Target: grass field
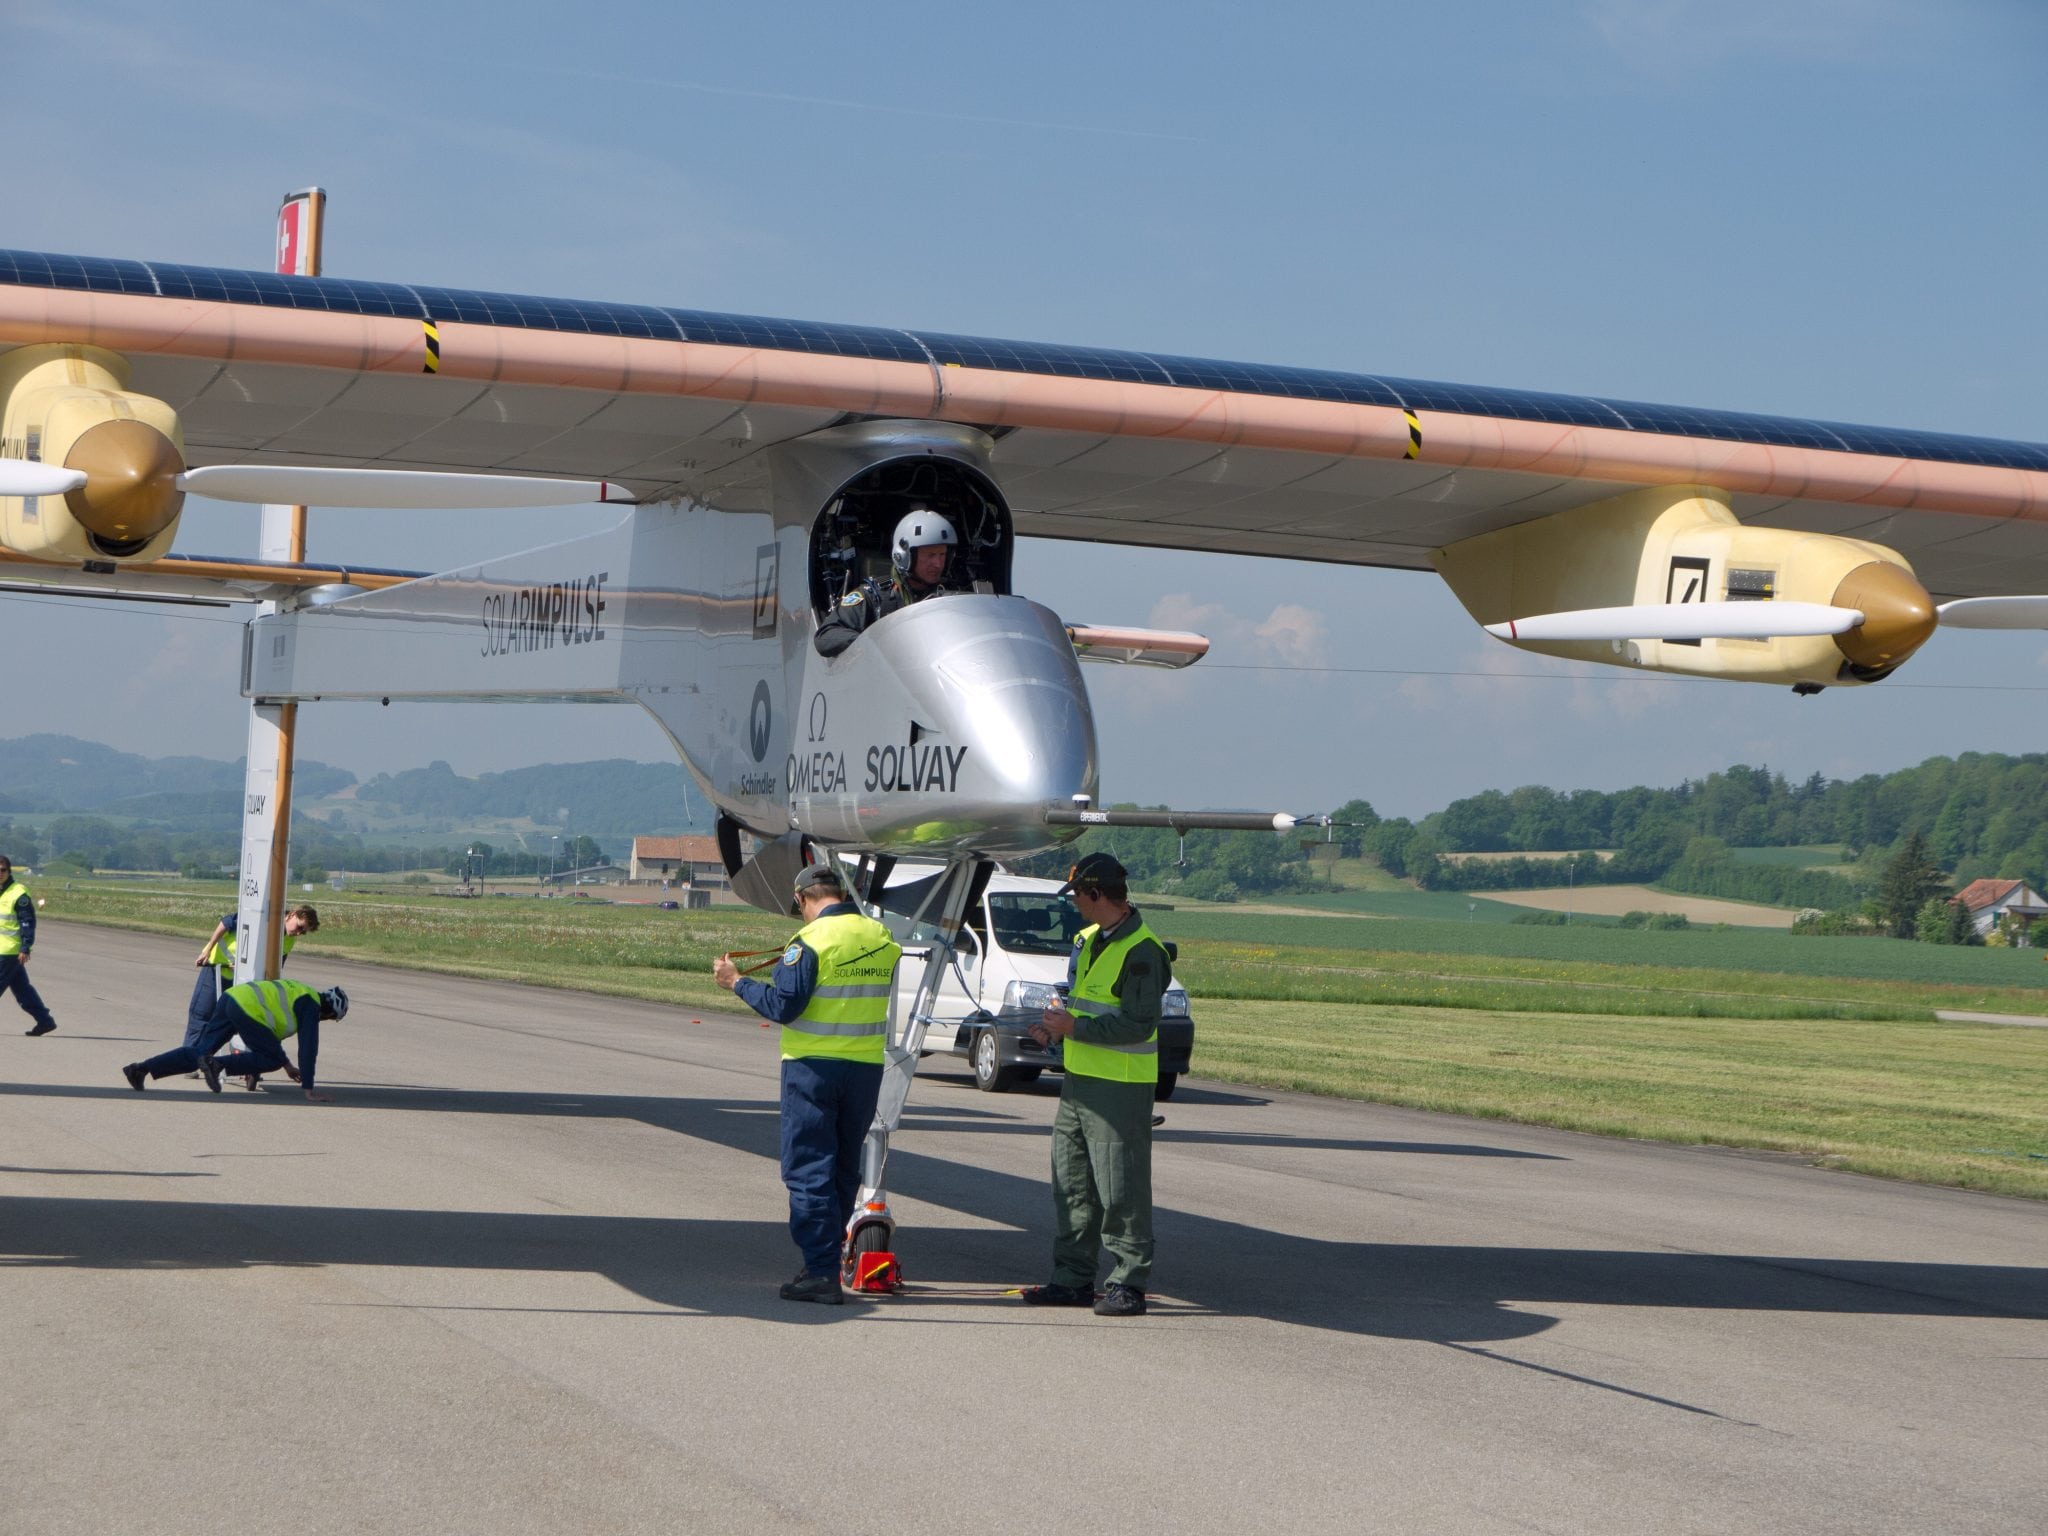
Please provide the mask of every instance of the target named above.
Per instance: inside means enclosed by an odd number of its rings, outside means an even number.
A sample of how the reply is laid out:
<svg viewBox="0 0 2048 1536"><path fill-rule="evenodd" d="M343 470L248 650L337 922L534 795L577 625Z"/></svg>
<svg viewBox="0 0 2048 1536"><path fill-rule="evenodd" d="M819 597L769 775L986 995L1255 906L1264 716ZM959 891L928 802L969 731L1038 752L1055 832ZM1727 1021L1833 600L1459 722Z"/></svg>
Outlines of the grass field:
<svg viewBox="0 0 2048 1536"><path fill-rule="evenodd" d="M1831 869L1845 867L1841 845L1808 845L1804 846L1731 848L1728 852L1733 862L1807 869Z"/></svg>
<svg viewBox="0 0 2048 1536"><path fill-rule="evenodd" d="M1877 939L1800 937L1761 929L1666 932L1605 927L1542 927L1429 919L1364 924L1339 917L1264 916L1190 907L1177 910L1160 923L1167 936L1197 942L1220 940L1318 948L1464 957L1482 956L1568 963L1597 963L1921 983L1946 989L1939 1005L2048 1014L2048 951L1952 947ZM1976 997L2009 999L2014 1005L1962 1001Z"/></svg>
<svg viewBox="0 0 2048 1536"><path fill-rule="evenodd" d="M1521 928L1458 921L1264 917L1216 909L1161 912L1156 927L1182 946L1177 970L1195 1000L1198 1075L1626 1136L1768 1149L1889 1176L2048 1199L2048 1030L1935 1024L1934 1007L2048 1015L2048 977L2035 952L1965 950L1874 940L1795 939L1777 934ZM459 899L427 893L321 893L322 931L296 954L290 974L318 983L323 956L651 999L684 1008L733 1006L708 975L717 953L779 948L793 922L737 907L683 913L562 898ZM195 947L233 897L220 885L81 881L39 888L48 922L82 921L190 936ZM165 1033L181 1020L189 970L165 975Z"/></svg>

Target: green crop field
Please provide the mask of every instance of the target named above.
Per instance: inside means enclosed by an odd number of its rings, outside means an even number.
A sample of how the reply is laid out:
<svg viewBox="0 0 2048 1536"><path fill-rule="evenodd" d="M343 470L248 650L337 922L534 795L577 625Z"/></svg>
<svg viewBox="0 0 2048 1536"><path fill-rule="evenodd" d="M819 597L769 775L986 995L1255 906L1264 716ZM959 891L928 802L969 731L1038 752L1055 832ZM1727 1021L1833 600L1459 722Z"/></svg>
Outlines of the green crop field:
<svg viewBox="0 0 2048 1536"><path fill-rule="evenodd" d="M2028 1000L2012 1011L2048 1013L2048 951L1955 947L1868 938L1815 938L1755 929L1699 929L1673 932L1619 929L1608 926L1539 927L1460 921L1361 922L1347 919L1234 913L1226 908L1182 908L1162 917L1159 927L1167 936L1193 943L1209 939L1330 949L1450 956L1487 956L1571 963L1612 964L1920 983L1948 988L1957 999L2009 993ZM1960 1000L1940 1006L1990 1006Z"/></svg>
<svg viewBox="0 0 2048 1536"><path fill-rule="evenodd" d="M1799 868L1834 868L1845 864L1841 845L1811 845L1804 846L1729 848L1729 856L1733 862Z"/></svg>
<svg viewBox="0 0 2048 1536"><path fill-rule="evenodd" d="M2048 1199L2048 1029L1934 1023L1935 1007L2048 1015L2048 977L2036 951L1957 950L1895 941L1794 939L1780 934L1517 928L1488 923L1301 918L1188 908L1157 913L1157 931L1181 945L1177 971L1194 999L1197 1075L1609 1134L1770 1149L1869 1173ZM780 948L793 921L731 906L689 913L566 898L463 898L403 890L317 894L323 929L295 953L290 974L319 982L322 956L650 999L685 1008L732 1008L708 974L717 953ZM80 921L184 935L196 945L234 898L222 884L81 880L40 885L47 922ZM165 1028L174 1033L190 972L165 974Z"/></svg>

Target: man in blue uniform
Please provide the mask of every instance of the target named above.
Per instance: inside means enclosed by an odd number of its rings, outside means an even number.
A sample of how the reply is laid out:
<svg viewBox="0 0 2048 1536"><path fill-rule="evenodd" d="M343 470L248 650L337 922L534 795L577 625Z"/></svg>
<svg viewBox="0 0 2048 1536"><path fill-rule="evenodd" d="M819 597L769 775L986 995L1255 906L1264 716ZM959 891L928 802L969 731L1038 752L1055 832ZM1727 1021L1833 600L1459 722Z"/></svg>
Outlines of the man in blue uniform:
<svg viewBox="0 0 2048 1536"><path fill-rule="evenodd" d="M331 1096L315 1091L321 1021L337 1021L346 1016L349 1004L345 991L338 986L322 991L295 981L280 980L246 983L230 987L221 996L208 1027L196 1046L182 1045L150 1059L125 1065L121 1071L132 1090L143 1091L146 1079L201 1072L210 1091L220 1093L223 1074L254 1077L279 1069L290 1071L281 1045L285 1039L298 1037L298 1078L309 1101L331 1103ZM218 1059L213 1053L238 1033L246 1049Z"/></svg>
<svg viewBox="0 0 2048 1536"><path fill-rule="evenodd" d="M233 984L238 913L230 912L222 917L195 961L199 972L189 1001L185 1046L196 1046L211 1022L220 994ZM289 956L298 937L319 930L318 912L308 904L290 909L284 916L282 927L281 959Z"/></svg>
<svg viewBox="0 0 2048 1536"><path fill-rule="evenodd" d="M24 1033L36 1037L56 1030L56 1023L29 979L26 968L35 939L36 905L26 886L14 878L10 859L0 854L0 991L11 992L20 1006L32 1017L32 1026Z"/></svg>
<svg viewBox="0 0 2048 1536"><path fill-rule="evenodd" d="M779 1289L783 1300L841 1305L841 1248L859 1190L863 1141L875 1114L882 1082L888 1013L900 948L883 925L861 913L838 872L826 863L804 868L795 884L796 906L806 925L789 943L769 985L740 975L729 957L721 956L714 965L714 978L763 1017L781 1025L781 1172L789 1193L790 1233L803 1255L805 1269Z"/></svg>

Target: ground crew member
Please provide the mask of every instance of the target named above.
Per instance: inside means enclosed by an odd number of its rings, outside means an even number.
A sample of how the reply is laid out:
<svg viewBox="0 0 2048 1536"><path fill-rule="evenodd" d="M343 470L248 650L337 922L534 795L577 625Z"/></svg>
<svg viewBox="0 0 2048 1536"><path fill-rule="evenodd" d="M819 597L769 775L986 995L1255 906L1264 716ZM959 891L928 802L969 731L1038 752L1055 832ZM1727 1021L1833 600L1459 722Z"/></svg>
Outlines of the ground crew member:
<svg viewBox="0 0 2048 1536"><path fill-rule="evenodd" d="M195 961L199 971L189 1003L184 1045L195 1047L210 1025L220 994L233 984L238 913L224 914ZM319 931L319 919L316 910L309 905L292 908L284 915L281 957L289 957L298 936Z"/></svg>
<svg viewBox="0 0 2048 1536"><path fill-rule="evenodd" d="M1029 1032L1042 1046L1063 1039L1064 1078L1051 1141L1055 1217L1052 1280L1021 1292L1026 1303L1044 1306L1092 1306L1099 1316L1143 1315L1153 1255L1151 1196L1152 1107L1157 1079L1157 1027L1171 966L1165 950L1128 901L1127 871L1114 857L1096 852L1076 863L1064 888L1088 926L1077 936L1070 960L1066 1004L1050 1006ZM1104 1246L1116 1260L1101 1298L1095 1297L1094 1284Z"/></svg>
<svg viewBox="0 0 2048 1536"><path fill-rule="evenodd" d="M25 1033L33 1038L56 1030L56 1023L29 979L26 968L35 939L36 907L28 888L14 877L10 859L0 854L0 991L11 992L20 1006L30 1015L33 1024Z"/></svg>
<svg viewBox="0 0 2048 1536"><path fill-rule="evenodd" d="M331 1096L315 1091L321 1021L337 1021L346 1016L349 1004L345 991L338 986L322 991L292 980L271 980L232 985L222 995L198 1046L183 1045L147 1060L126 1065L121 1069L131 1089L142 1091L146 1080L199 1071L211 1092L220 1093L223 1074L253 1078L281 1068L301 1082L308 1100L331 1103ZM282 1041L297 1035L298 1066L295 1075L284 1057ZM246 1050L216 1059L214 1052L238 1033Z"/></svg>
<svg viewBox="0 0 2048 1536"><path fill-rule="evenodd" d="M779 1289L783 1300L840 1305L841 1248L859 1190L863 1143L876 1111L882 1080L888 1014L900 948L882 924L860 913L838 871L823 863L809 866L796 877L796 905L806 924L787 946L770 985L740 975L728 956L714 963L715 980L781 1029L781 1173L789 1193L791 1236L803 1254L804 1270Z"/></svg>

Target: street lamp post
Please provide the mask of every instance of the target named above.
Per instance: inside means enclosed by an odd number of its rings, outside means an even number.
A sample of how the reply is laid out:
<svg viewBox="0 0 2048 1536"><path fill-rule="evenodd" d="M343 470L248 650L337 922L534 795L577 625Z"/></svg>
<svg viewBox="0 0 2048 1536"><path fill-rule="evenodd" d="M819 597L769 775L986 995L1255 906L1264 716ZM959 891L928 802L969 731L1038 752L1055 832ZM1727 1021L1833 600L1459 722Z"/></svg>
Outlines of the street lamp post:
<svg viewBox="0 0 2048 1536"><path fill-rule="evenodd" d="M1566 918L1566 926L1571 925L1575 895L1575 881L1576 853L1568 856L1567 862L1568 872L1568 896Z"/></svg>

